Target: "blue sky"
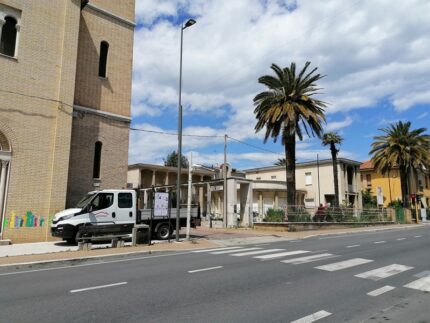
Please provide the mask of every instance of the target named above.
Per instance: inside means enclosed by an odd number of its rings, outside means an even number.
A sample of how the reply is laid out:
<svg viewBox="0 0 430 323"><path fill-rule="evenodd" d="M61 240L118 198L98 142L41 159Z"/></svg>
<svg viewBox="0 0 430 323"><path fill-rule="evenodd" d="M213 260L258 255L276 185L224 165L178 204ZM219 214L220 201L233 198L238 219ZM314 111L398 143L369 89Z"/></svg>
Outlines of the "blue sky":
<svg viewBox="0 0 430 323"><path fill-rule="evenodd" d="M345 138L339 156L362 161L367 160L373 136L379 133L378 129L398 120L412 121L413 127L430 127L430 37L429 2L425 0L412 0L393 4L388 0L325 1L303 0L144 0L136 0L136 22L133 77L132 127L155 132L131 131L129 162L162 163L165 156L177 148L177 136L159 133L177 133L177 120L180 23L190 17L197 19L197 24L184 31L183 79L184 133L201 137L183 137L183 151L186 156L193 152L193 162L214 165L223 163L223 134L241 141L228 140L228 161L237 168L268 166L285 154L281 143L263 142L263 132L255 135L252 98L264 88L257 83L257 77L270 73L269 67L272 62L285 67L294 61L301 67L308 59L325 77L320 84L323 90L319 98L328 102L326 131L337 131ZM329 157L329 152L315 137L298 143L297 156L302 161Z"/></svg>

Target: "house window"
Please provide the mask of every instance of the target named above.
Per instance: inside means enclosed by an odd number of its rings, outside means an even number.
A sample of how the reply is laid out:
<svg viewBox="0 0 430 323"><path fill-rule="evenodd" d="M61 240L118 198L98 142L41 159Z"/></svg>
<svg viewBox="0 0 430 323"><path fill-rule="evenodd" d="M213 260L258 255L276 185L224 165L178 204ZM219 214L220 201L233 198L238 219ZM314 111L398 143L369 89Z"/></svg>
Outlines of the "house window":
<svg viewBox="0 0 430 323"><path fill-rule="evenodd" d="M272 176L271 177L272 180L276 179L276 175Z"/></svg>
<svg viewBox="0 0 430 323"><path fill-rule="evenodd" d="M310 172L306 172L305 175L305 185L312 185L312 173Z"/></svg>
<svg viewBox="0 0 430 323"><path fill-rule="evenodd" d="M107 62L108 56L109 44L105 41L102 41L100 45L100 50L99 69L99 77L107 78L106 77Z"/></svg>
<svg viewBox="0 0 430 323"><path fill-rule="evenodd" d="M261 180L261 177L256 177L256 180Z"/></svg>
<svg viewBox="0 0 430 323"><path fill-rule="evenodd" d="M371 180L371 176L370 174L366 174L366 177L367 187L371 188L372 187Z"/></svg>
<svg viewBox="0 0 430 323"><path fill-rule="evenodd" d="M101 161L102 143L103 142L97 141L95 144L94 160L93 169L93 178L95 178L99 179L100 177Z"/></svg>

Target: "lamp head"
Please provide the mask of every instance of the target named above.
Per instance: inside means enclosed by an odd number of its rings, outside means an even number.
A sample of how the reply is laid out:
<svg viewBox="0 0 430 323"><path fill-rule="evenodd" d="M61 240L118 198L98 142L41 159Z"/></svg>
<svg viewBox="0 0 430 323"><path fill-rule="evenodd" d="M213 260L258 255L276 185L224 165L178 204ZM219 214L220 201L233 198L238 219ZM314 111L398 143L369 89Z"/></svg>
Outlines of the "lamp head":
<svg viewBox="0 0 430 323"><path fill-rule="evenodd" d="M196 22L197 21L193 19L189 19L185 24L183 28L184 29L189 27L195 24Z"/></svg>

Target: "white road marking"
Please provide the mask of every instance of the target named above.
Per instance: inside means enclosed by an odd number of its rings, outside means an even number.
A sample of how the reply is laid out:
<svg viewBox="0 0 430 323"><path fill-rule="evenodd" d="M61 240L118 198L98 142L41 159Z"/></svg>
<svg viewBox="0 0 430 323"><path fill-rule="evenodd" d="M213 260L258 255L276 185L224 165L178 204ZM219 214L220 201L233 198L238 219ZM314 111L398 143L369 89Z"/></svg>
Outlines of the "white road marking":
<svg viewBox="0 0 430 323"><path fill-rule="evenodd" d="M416 235L418 236L414 236L414 238L421 238L423 236L420 235Z"/></svg>
<svg viewBox="0 0 430 323"><path fill-rule="evenodd" d="M320 254L311 256L295 258L281 261L283 263L291 263L295 265L300 264L316 261L328 258L337 257L329 253L322 253L324 254Z"/></svg>
<svg viewBox="0 0 430 323"><path fill-rule="evenodd" d="M351 246L346 246L346 248L351 248L360 247L360 245L349 245Z"/></svg>
<svg viewBox="0 0 430 323"><path fill-rule="evenodd" d="M405 240L407 238L398 238L395 240L400 241Z"/></svg>
<svg viewBox="0 0 430 323"><path fill-rule="evenodd" d="M246 256L260 254L275 252L282 251L285 249L267 249L265 250L251 251L247 252L243 252L235 254L230 255L232 256Z"/></svg>
<svg viewBox="0 0 430 323"><path fill-rule="evenodd" d="M367 294L367 295L375 297L387 292L388 292L395 289L395 287L387 285L385 286L380 288L372 291L368 293Z"/></svg>
<svg viewBox="0 0 430 323"><path fill-rule="evenodd" d="M414 275L414 277L421 278L428 276L430 276L430 271L426 270L428 271L424 271Z"/></svg>
<svg viewBox="0 0 430 323"><path fill-rule="evenodd" d="M373 260L366 259L360 258L355 258L348 260L334 263L316 267L314 268L318 269L333 272L331 271L336 271L356 266L364 264L371 262L373 262Z"/></svg>
<svg viewBox="0 0 430 323"><path fill-rule="evenodd" d="M430 292L430 276L426 276L426 277L421 278L410 283L403 286L409 288L426 292Z"/></svg>
<svg viewBox="0 0 430 323"><path fill-rule="evenodd" d="M217 255L221 254L225 254L237 252L239 250L223 250L225 251L211 252L209 253L212 254ZM253 248L248 248L240 249L240 251L248 251L257 250L261 250L262 248L255 247Z"/></svg>
<svg viewBox="0 0 430 323"><path fill-rule="evenodd" d="M374 242L374 244L379 244L386 243L386 241L376 241L378 242Z"/></svg>
<svg viewBox="0 0 430 323"><path fill-rule="evenodd" d="M192 251L194 253L198 253L211 252L225 250L237 249L241 249L243 247L225 247L223 248L219 248L207 249Z"/></svg>
<svg viewBox="0 0 430 323"><path fill-rule="evenodd" d="M279 253L272 254L260 256L256 256L253 258L265 260L278 258L288 256L300 254L308 253L311 251L297 250L296 251L292 251Z"/></svg>
<svg viewBox="0 0 430 323"><path fill-rule="evenodd" d="M116 283L104 285L96 286L85 288L80 289L70 290L70 293L75 293L92 290L105 288L117 286L124 285L128 283L126 282L118 282L120 283Z"/></svg>
<svg viewBox="0 0 430 323"><path fill-rule="evenodd" d="M290 322L293 323L311 323L326 317L330 316L332 313L322 310L310 315L309 315L297 320Z"/></svg>
<svg viewBox="0 0 430 323"><path fill-rule="evenodd" d="M188 273L194 273L213 270L219 269L224 267L222 266L217 266L215 267L211 267L200 269L199 269L188 271Z"/></svg>
<svg viewBox="0 0 430 323"><path fill-rule="evenodd" d="M413 269L413 267L406 266L397 264L393 264L391 265L379 268L359 274L355 275L355 277L370 279L375 281L395 275L408 270Z"/></svg>

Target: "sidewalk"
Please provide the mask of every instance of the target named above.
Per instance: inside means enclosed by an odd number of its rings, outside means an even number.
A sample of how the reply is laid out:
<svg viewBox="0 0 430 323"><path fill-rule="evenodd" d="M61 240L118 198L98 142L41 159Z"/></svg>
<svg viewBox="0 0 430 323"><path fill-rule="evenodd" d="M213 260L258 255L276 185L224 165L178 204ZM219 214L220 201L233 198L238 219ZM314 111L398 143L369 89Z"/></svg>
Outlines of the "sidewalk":
<svg viewBox="0 0 430 323"><path fill-rule="evenodd" d="M110 244L94 244L92 250L88 251L77 251L77 247L61 241L17 244L0 246L0 267L11 265L44 263L49 262L91 259L96 258L134 254L150 254L156 252L176 251L206 248L214 248L222 246L254 244L290 240L305 239L313 236L359 232L367 232L383 230L411 228L416 228L418 225L393 225L391 226L350 228L344 229L319 230L295 232L263 231L251 229L211 229L203 227L199 227L191 231L191 235L192 241L184 241L182 231L181 234L181 242L177 243L173 240L169 243L166 241L158 241L151 246L143 245L135 247L131 247L129 242L124 248L110 248Z"/></svg>

